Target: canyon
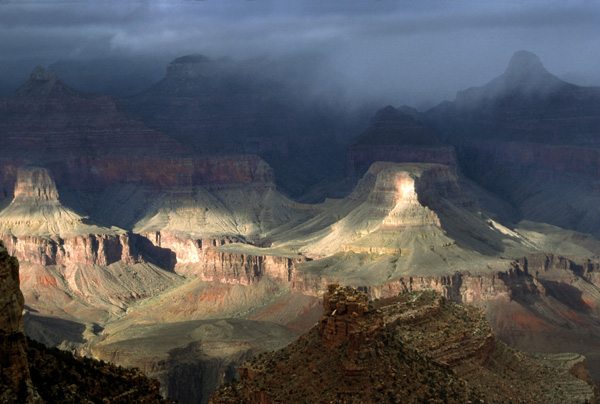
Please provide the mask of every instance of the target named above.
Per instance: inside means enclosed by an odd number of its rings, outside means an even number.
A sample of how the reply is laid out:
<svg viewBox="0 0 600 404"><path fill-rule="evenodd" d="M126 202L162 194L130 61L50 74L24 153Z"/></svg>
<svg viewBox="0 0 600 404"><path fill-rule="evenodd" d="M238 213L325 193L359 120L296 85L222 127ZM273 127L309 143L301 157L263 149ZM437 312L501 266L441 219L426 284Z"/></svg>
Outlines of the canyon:
<svg viewBox="0 0 600 404"><path fill-rule="evenodd" d="M373 299L389 299L401 293L434 290L447 300L482 309L496 338L516 348L546 353L575 352L584 355L592 378L600 381L600 280L597 151L593 129L597 91L564 83L547 72L534 54L518 52L503 75L485 86L460 93L455 101L421 112L405 107L385 107L351 140L327 138L319 149L321 135L350 129L353 121L316 123L326 109L300 122L301 108L293 107L271 86L243 81L243 65L193 55L174 60L164 79L149 90L129 99L80 93L37 66L28 81L0 103L0 238L9 254L18 258L25 313L23 325L10 325L41 342L143 371L160 381L160 394L183 403L206 403L217 386L236 377L237 366L263 352L282 348L312 328L321 318L327 284L336 283L357 288ZM551 115L561 122L551 130ZM308 126L311 136L298 137ZM305 191L307 198L291 198Z"/></svg>

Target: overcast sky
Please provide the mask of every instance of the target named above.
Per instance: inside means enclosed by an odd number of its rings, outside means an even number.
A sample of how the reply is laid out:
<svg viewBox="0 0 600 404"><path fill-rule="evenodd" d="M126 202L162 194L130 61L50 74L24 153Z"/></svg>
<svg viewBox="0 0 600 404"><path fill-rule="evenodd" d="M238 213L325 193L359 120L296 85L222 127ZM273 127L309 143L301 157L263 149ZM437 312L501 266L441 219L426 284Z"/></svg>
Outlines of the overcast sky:
<svg viewBox="0 0 600 404"><path fill-rule="evenodd" d="M35 64L47 66L60 60L80 60L109 57L154 58L162 64L183 54L200 53L213 57L229 56L235 59L263 56L283 58L312 54L321 55L322 74L314 84L326 86L332 73L351 96L357 98L376 98L396 105L407 104L422 106L454 98L456 91L484 83L503 72L512 53L523 48L538 54L548 71L583 84L600 84L600 1L513 0L509 1L475 0L223 0L82 1L54 1L0 0L0 73L5 80L22 79Z"/></svg>

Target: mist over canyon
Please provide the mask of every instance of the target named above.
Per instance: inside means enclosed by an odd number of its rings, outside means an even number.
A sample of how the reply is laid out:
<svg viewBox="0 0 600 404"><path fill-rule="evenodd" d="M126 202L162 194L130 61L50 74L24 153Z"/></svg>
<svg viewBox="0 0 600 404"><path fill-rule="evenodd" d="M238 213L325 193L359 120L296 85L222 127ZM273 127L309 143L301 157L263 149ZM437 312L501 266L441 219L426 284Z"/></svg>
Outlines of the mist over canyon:
<svg viewBox="0 0 600 404"><path fill-rule="evenodd" d="M375 357L393 355L375 342L365 341L360 326L393 333L399 326L424 334L410 341L417 350L402 353L446 384L458 373L466 376L470 365L483 366L497 384L514 394L488 365L493 357L499 368L520 355L513 348L547 354L574 353L557 359L544 382L552 385L555 376L580 392L572 397L596 400L593 383L600 381L600 88L571 84L548 71L539 57L528 51L517 51L487 84L460 90L454 99L428 108L380 104L375 97L360 103L348 102L335 82L316 92L310 62L278 65L271 58L222 58L193 53L173 56L160 77L139 75L126 90L88 81L84 63L64 61L34 68L26 79L0 100L0 238L8 254L18 258L24 322L11 315L12 330L21 342L23 333L44 344L142 371L160 381L160 394L183 403L207 403L216 387L239 376L237 367L261 353L286 347L321 321L321 329L299 339L315 347L353 345L349 359L364 347L364 370L342 364L348 380L360 379ZM361 294L339 307L349 314L356 300L380 299L384 317L337 318L329 283L355 287ZM462 310L469 315L462 334L443 339L436 332ZM452 389L454 400L493 397L485 387ZM435 334L443 345L468 353L457 359L419 342ZM293 393L265 389L242 392L252 402L266 402L265 394L295 397ZM291 345L277 357L282 375L289 373L282 356L297 355L298 345ZM420 310L437 313L433 325L419 320ZM527 358L515 374L542 366ZM423 362L418 350L431 350L437 362ZM390 301L413 315L410 320L389 307ZM547 393L533 389L526 402L534 402ZM466 337L470 333L488 327L490 333ZM242 369L243 383L253 379ZM560 403L563 391L552 397Z"/></svg>

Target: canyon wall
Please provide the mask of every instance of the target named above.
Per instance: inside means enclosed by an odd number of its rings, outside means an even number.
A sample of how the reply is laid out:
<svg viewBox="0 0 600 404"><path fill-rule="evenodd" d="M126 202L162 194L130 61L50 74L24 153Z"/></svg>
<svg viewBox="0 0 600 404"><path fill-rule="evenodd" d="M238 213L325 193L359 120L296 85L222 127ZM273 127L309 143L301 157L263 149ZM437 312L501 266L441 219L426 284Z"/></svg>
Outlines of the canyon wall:
<svg viewBox="0 0 600 404"><path fill-rule="evenodd" d="M10 254L22 260L41 265L65 265L71 263L102 265L108 265L120 261L129 264L140 262L139 254L135 246L135 236L127 233L114 235L108 234L89 234L67 238L62 238L58 236L43 237L31 236L16 236L8 234L0 234L0 238L6 247Z"/></svg>

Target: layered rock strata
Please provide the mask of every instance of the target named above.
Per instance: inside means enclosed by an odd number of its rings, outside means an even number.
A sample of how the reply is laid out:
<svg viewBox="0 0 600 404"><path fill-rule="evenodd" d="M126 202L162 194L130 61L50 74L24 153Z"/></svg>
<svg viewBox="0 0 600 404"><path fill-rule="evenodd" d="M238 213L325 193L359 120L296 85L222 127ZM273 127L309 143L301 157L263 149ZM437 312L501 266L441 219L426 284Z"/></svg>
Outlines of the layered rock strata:
<svg viewBox="0 0 600 404"><path fill-rule="evenodd" d="M109 229L86 223L86 219L60 203L56 185L47 169L38 167L25 167L18 170L13 200L9 206L0 212L0 237L11 254L22 260L42 265L65 265L69 263L108 265L120 261L127 263L139 262L133 237L123 230L115 228Z"/></svg>
<svg viewBox="0 0 600 404"><path fill-rule="evenodd" d="M412 116L406 115L393 107L389 106L377 112L372 119L370 128L353 142L348 148L346 154L346 176L355 179L363 175L372 164L383 161L402 163L429 163L446 165L456 170L457 166L456 154L453 147L445 145L436 138L434 134Z"/></svg>
<svg viewBox="0 0 600 404"><path fill-rule="evenodd" d="M110 96L83 94L61 83L57 76L48 73L39 65L32 72L29 80L8 97L0 98L0 131L4 134L0 143L0 154L4 157L26 159L31 161L54 160L69 158L111 156L131 157L135 156L156 157L183 153L181 145L160 132L151 129L140 122L132 119L123 112L116 98Z"/></svg>

